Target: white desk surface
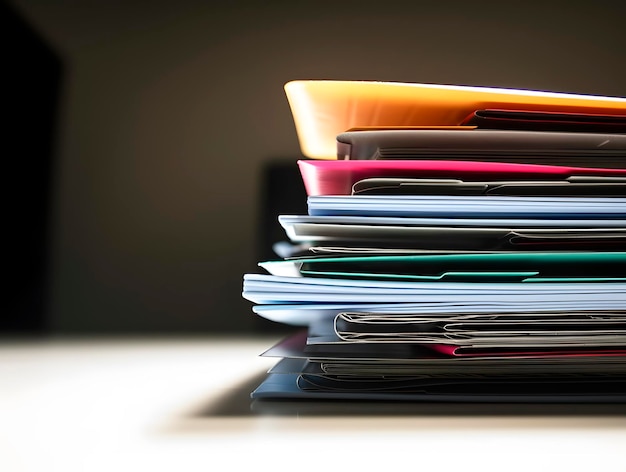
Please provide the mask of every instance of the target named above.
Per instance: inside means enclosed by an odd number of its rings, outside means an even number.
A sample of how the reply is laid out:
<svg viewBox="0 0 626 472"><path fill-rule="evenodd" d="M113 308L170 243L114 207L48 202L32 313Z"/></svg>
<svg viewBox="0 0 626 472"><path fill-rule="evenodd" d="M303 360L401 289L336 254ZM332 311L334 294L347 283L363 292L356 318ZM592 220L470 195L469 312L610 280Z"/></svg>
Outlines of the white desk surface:
<svg viewBox="0 0 626 472"><path fill-rule="evenodd" d="M256 470L376 470L401 467L408 470L503 471L626 471L626 406L506 405L416 405L401 408L350 403L323 406L298 402L272 402L262 408L249 402L249 394L276 359L261 358L259 354L279 340L281 336L260 338L121 339L115 338L0 342L0 471L179 471L241 470L252 467Z"/></svg>

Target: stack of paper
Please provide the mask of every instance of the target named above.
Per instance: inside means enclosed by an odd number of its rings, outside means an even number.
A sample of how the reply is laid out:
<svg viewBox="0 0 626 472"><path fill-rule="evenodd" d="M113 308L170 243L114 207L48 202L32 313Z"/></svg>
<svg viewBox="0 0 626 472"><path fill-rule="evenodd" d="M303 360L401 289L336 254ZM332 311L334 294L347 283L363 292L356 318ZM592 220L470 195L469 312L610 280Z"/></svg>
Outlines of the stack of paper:
<svg viewBox="0 0 626 472"><path fill-rule="evenodd" d="M367 82L300 81L285 85L304 155L311 159L297 162L308 194L308 215L280 215L279 220L294 250L279 259L259 262L262 273L244 275L243 297L252 302L254 313L272 321L294 326L294 334L262 354L280 358L252 398L360 399L369 400L551 402L626 402L626 99L473 87Z"/></svg>

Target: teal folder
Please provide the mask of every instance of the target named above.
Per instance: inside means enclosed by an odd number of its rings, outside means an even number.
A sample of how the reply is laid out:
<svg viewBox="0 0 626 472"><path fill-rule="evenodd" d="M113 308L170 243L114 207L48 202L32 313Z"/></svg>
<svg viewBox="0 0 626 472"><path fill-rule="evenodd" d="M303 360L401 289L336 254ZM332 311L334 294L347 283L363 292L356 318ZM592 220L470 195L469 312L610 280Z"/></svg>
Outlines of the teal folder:
<svg viewBox="0 0 626 472"><path fill-rule="evenodd" d="M296 258L288 260L261 262L259 265L273 275L337 278L361 278L422 281L427 282L526 282L530 283L545 282L626 282L626 252L589 252L545 252L452 254L388 255Z"/></svg>

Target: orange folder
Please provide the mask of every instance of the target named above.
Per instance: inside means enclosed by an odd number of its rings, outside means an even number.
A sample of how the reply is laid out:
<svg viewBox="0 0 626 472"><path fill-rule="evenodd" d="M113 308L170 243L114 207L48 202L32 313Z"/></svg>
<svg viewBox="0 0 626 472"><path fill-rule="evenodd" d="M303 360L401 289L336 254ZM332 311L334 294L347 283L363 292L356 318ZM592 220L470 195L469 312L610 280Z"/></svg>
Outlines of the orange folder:
<svg viewBox="0 0 626 472"><path fill-rule="evenodd" d="M302 153L306 157L316 159L336 159L337 151L336 135L351 129L372 128L460 127L473 112L483 109L500 109L541 112L553 112L626 116L626 98L498 88L412 83L362 81L296 80L287 83L284 87L293 117Z"/></svg>

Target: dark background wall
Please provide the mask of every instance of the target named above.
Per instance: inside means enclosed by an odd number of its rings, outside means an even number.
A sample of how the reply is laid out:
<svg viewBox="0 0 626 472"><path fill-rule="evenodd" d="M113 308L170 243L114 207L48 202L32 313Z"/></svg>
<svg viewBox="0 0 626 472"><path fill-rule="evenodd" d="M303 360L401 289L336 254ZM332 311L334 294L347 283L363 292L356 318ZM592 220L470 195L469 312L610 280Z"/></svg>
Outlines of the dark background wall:
<svg viewBox="0 0 626 472"><path fill-rule="evenodd" d="M52 333L165 333L266 330L275 328L257 320L241 296L242 274L255 270L267 237L265 206L272 201L272 211L292 210L300 204L285 196L300 193L294 162L302 156L282 85L292 79L358 79L496 86L620 96L626 96L626 1L315 1L217 2L195 1L77 1L13 0L8 4L31 29L58 59L59 75L33 73L42 89L59 78L58 106L54 106L49 192L44 195L49 232L45 233L47 290L40 307L45 323L38 327ZM19 162L37 162L46 150L23 149L9 156ZM11 309L26 319L28 309L19 304L34 295L23 289ZM33 228L8 223L18 242ZM27 173L14 178L14 190L32 183ZM27 55L18 41L4 41L4 47ZM4 202L23 209L18 197ZM16 243L16 253L26 248Z"/></svg>

